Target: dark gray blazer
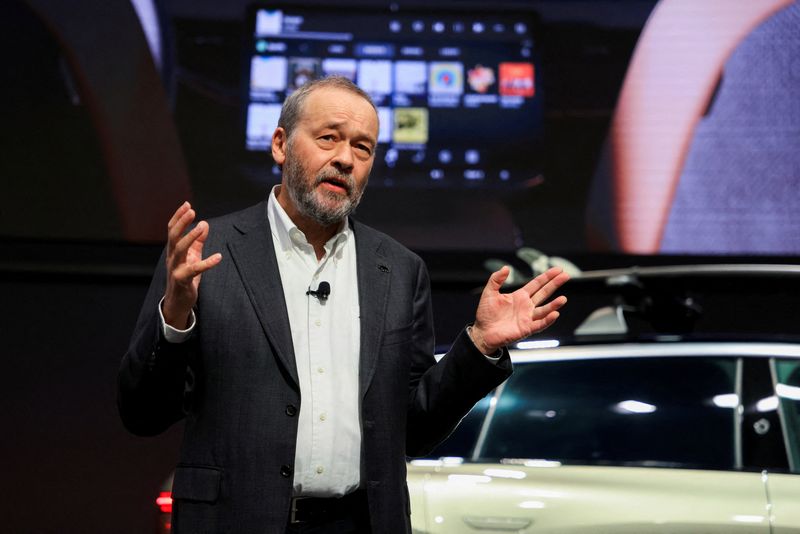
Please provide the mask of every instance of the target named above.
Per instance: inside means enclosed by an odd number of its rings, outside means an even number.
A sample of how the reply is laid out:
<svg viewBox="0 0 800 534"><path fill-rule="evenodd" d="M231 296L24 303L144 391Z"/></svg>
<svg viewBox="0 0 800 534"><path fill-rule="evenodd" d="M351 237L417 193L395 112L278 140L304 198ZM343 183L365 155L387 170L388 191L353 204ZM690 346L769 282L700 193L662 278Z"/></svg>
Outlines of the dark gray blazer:
<svg viewBox="0 0 800 534"><path fill-rule="evenodd" d="M166 286L163 257L156 271L119 374L119 408L125 426L136 435L155 435L186 417L185 433L173 486L175 532L249 532L283 533L290 507L300 394L289 323L264 202L240 212L212 220L204 253L223 252L223 262L203 275L196 312L198 323L192 340L182 344L168 344L161 334L156 308ZM436 365L433 357L434 343L428 274L422 260L391 238L354 221L361 320L360 375L363 484L367 492L374 533L410 533L410 510L406 481L406 456L422 456L448 435L467 410L511 373L511 364L506 351L497 366L485 359L462 331L448 354Z"/></svg>

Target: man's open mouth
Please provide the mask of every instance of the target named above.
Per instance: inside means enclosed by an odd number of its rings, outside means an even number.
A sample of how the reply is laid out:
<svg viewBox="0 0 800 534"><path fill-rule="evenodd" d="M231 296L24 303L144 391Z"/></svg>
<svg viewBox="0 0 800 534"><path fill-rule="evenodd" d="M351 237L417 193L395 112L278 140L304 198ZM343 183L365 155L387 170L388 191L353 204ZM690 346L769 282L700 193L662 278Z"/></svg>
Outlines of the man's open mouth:
<svg viewBox="0 0 800 534"><path fill-rule="evenodd" d="M325 176L320 179L319 183L329 190L342 193L349 194L351 189L349 181L345 178L340 177L336 176Z"/></svg>

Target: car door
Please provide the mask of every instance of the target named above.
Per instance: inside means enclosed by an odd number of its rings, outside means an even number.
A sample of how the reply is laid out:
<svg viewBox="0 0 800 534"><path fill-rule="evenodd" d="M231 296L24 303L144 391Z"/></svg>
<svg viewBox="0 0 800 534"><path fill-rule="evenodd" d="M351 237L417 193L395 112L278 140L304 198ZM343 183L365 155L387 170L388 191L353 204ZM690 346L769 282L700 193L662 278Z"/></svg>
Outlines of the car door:
<svg viewBox="0 0 800 534"><path fill-rule="evenodd" d="M543 533L562 534L692 534L703 533L766 534L770 532L769 517L760 473L607 466L564 466L556 462L521 461L517 463L475 463L410 466L409 479L417 495L424 495L424 502L413 508L412 519L415 534L485 534L511 532L529 534Z"/></svg>

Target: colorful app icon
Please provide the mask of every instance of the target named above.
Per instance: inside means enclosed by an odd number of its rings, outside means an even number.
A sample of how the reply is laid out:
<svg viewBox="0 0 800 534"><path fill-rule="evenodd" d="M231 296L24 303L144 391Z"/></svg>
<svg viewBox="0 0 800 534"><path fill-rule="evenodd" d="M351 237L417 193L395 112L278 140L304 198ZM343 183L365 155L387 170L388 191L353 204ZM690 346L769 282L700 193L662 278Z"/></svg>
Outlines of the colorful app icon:
<svg viewBox="0 0 800 534"><path fill-rule="evenodd" d="M463 91L463 65L459 62L432 62L430 65L429 90L430 94L451 95L460 95Z"/></svg>
<svg viewBox="0 0 800 534"><path fill-rule="evenodd" d="M499 93L503 96L512 96L533 97L535 93L534 74L534 67L532 63L500 63L499 68Z"/></svg>
<svg viewBox="0 0 800 534"><path fill-rule="evenodd" d="M394 112L393 131L393 138L395 143L423 144L427 142L428 138L428 112L427 108L395 108Z"/></svg>
<svg viewBox="0 0 800 534"><path fill-rule="evenodd" d="M483 94L487 93L490 88L495 84L496 80L495 74L492 68L477 64L474 68L470 69L467 74L467 80L472 91Z"/></svg>

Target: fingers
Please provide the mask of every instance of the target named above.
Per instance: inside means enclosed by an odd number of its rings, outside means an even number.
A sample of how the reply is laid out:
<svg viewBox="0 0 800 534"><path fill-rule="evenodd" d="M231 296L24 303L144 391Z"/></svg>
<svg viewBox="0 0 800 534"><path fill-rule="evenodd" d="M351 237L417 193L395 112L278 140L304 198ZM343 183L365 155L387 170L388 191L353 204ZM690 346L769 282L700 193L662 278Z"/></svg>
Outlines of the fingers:
<svg viewBox="0 0 800 534"><path fill-rule="evenodd" d="M504 266L497 271L491 274L486 286L487 290L498 292L508 277L510 273L510 269L508 266Z"/></svg>
<svg viewBox="0 0 800 534"><path fill-rule="evenodd" d="M560 296L545 305L535 307L533 313L532 320L538 320L544 318L548 318L555 311L557 319L558 315L557 309L558 310L564 306L567 302L567 298L564 296Z"/></svg>
<svg viewBox="0 0 800 534"><path fill-rule="evenodd" d="M216 253L203 260L191 263L184 263L174 270L174 276L177 280L188 281L218 265L222 261L222 256L220 253Z"/></svg>
<svg viewBox="0 0 800 534"><path fill-rule="evenodd" d="M189 249L196 247L197 256L200 257L202 253L202 247L208 235L209 228L208 223L204 221L200 221L193 229L188 232L175 243L173 247L173 256L183 262Z"/></svg>
<svg viewBox="0 0 800 534"><path fill-rule="evenodd" d="M570 279L568 274L558 267L555 267L536 277L522 288L530 297L534 305L537 306L546 301L564 284Z"/></svg>
<svg viewBox="0 0 800 534"><path fill-rule="evenodd" d="M205 221L198 222L196 226L187 232L187 228L194 221L196 214L189 202L184 202L173 215L168 224L168 250L167 265L173 278L179 283L184 283L188 282L198 275L217 265L222 259L222 255L218 253L202 260L202 250L209 233L209 224Z"/></svg>
<svg viewBox="0 0 800 534"><path fill-rule="evenodd" d="M536 328L534 333L539 332L547 328L551 325L558 319L560 315L558 311L552 311L542 319L538 321L540 321Z"/></svg>
<svg viewBox="0 0 800 534"><path fill-rule="evenodd" d="M185 201L176 211L173 215L168 223L168 229L171 229L177 222L185 212L191 208L190 202Z"/></svg>
<svg viewBox="0 0 800 534"><path fill-rule="evenodd" d="M201 221L193 228L187 232L187 229L195 219L196 213L191 207L190 202L184 202L176 211L173 215L168 224L168 249L169 261L172 265L179 264L186 261L186 256L190 249L194 248L197 253L197 259L202 255L202 246L208 235L208 223Z"/></svg>
<svg viewBox="0 0 800 534"><path fill-rule="evenodd" d="M168 251L173 249L195 217L195 212L191 207L190 202L184 202L176 211L168 223Z"/></svg>
<svg viewBox="0 0 800 534"><path fill-rule="evenodd" d="M567 301L566 297L561 296L544 306L537 308L535 308L531 319L531 331L529 335L543 331L554 323L560 316L560 312L558 311Z"/></svg>
<svg viewBox="0 0 800 534"><path fill-rule="evenodd" d="M569 279L569 275L564 272L560 267L552 267L543 273L537 276L521 288L526 291L531 296L552 281L563 275L567 277L559 285L559 286Z"/></svg>

